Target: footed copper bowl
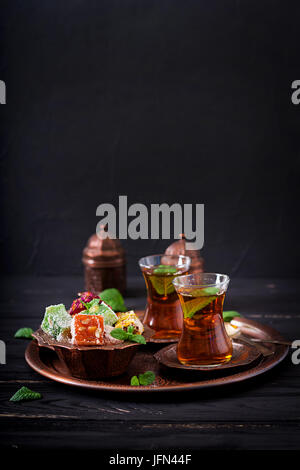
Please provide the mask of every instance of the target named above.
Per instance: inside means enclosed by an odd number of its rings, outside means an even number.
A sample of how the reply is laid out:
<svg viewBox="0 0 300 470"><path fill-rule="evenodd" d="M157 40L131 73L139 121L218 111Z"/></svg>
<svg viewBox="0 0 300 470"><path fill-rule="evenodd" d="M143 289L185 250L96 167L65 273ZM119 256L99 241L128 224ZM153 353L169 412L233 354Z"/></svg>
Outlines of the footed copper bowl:
<svg viewBox="0 0 300 470"><path fill-rule="evenodd" d="M59 359L64 365L72 376L82 379L91 380L116 376L123 374L125 372L138 349L141 344L126 341L122 343L102 346L77 346L65 341L57 341L40 328L32 334L40 347L44 347L55 351ZM152 330L145 328L144 336L146 340L152 336Z"/></svg>

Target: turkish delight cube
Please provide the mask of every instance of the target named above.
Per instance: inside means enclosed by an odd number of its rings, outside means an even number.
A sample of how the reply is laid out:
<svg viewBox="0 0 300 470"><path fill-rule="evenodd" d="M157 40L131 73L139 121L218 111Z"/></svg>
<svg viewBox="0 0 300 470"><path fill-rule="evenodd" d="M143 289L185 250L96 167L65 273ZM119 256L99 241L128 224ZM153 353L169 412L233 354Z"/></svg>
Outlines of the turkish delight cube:
<svg viewBox="0 0 300 470"><path fill-rule="evenodd" d="M107 345L118 344L123 343L123 340L118 339L113 337L110 333L114 330L114 327L107 325L104 324L104 344Z"/></svg>
<svg viewBox="0 0 300 470"><path fill-rule="evenodd" d="M79 314L73 315L71 327L72 343L78 345L86 346L97 345L102 345L104 341L103 333L104 327L104 323L102 315Z"/></svg>
<svg viewBox="0 0 300 470"><path fill-rule="evenodd" d="M72 318L68 313L64 305L62 303L57 305L52 305L47 307L45 311L44 317L41 326L42 330L48 334L56 339L61 335L67 335L70 330Z"/></svg>
<svg viewBox="0 0 300 470"><path fill-rule="evenodd" d="M99 308L96 313L99 315L102 315L104 320L104 324L107 325L112 326L117 322L118 318L116 314L106 303L102 301L99 305Z"/></svg>
<svg viewBox="0 0 300 470"><path fill-rule="evenodd" d="M118 320L116 324L115 323L115 328L120 328L126 331L128 331L128 327L132 326L134 329L133 333L136 334L142 334L144 330L143 324L141 322L133 310L130 310L132 311L118 313Z"/></svg>

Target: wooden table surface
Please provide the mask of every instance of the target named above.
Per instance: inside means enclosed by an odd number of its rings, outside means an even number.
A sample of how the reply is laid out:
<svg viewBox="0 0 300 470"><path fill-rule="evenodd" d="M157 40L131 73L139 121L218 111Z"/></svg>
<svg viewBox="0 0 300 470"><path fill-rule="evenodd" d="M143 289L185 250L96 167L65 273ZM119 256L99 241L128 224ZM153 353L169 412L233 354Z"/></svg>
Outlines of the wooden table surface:
<svg viewBox="0 0 300 470"><path fill-rule="evenodd" d="M292 365L291 352L284 362L268 373L240 384L215 389L182 393L143 396L93 392L74 388L47 380L30 369L25 362L24 353L28 341L14 338L14 332L21 327L28 326L36 329L39 325L46 305L63 302L68 306L75 294L83 289L83 280L77 277L56 278L52 277L13 277L2 280L0 339L5 341L7 350L6 364L0 366L1 395L0 400L0 441L2 447L26 449L52 448L59 449L158 449L300 449L300 365ZM224 308L237 310L243 315L274 327L290 340L300 339L300 314L297 298L300 280L254 279L232 279ZM142 279L129 279L128 307L143 308L145 301L145 291ZM23 385L43 394L43 399L36 401L17 403L9 402L9 397Z"/></svg>

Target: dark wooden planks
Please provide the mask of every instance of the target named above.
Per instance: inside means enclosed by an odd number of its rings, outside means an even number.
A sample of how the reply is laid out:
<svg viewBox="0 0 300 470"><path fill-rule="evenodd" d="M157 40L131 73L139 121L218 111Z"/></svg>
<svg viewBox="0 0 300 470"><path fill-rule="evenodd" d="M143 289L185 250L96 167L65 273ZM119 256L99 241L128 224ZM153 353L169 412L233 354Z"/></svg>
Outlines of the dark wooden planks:
<svg viewBox="0 0 300 470"><path fill-rule="evenodd" d="M258 422L254 423L236 422L201 422L193 421L188 423L184 421L175 423L166 421L162 423L151 422L153 423L122 421L113 421L105 422L68 419L50 416L46 419L31 418L26 420L27 432L22 431L22 423L13 426L13 419L5 419L3 424L5 429L4 440L0 434L3 447L11 447L23 449L49 448L62 449L112 449L145 449L149 450L162 449L217 449L287 449L291 450L299 449L299 423Z"/></svg>

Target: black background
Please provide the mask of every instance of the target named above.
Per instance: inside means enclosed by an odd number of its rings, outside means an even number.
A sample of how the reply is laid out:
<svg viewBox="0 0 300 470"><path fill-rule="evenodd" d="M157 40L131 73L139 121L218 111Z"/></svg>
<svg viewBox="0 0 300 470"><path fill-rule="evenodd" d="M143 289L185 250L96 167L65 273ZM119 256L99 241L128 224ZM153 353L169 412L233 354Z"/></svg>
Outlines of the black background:
<svg viewBox="0 0 300 470"><path fill-rule="evenodd" d="M103 202L117 203L119 195L127 195L130 203L205 203L205 257L207 270L225 272L235 276L259 276L292 277L299 275L299 215L297 195L299 183L299 135L300 107L291 103L291 82L300 78L299 53L300 1L216 0L121 0L117 1L1 0L1 62L0 77L7 85L7 104L1 107L1 190L3 194L1 233L2 269L8 274L81 274L81 250L97 225L96 207ZM140 256L161 251L168 241L126 241L130 274L138 273L137 260Z"/></svg>

